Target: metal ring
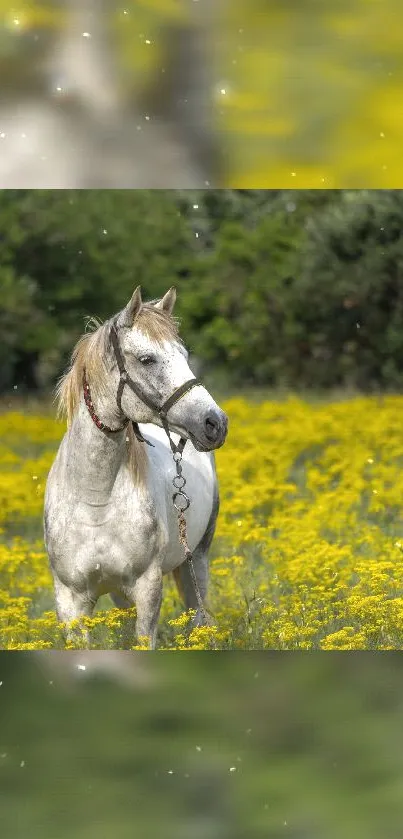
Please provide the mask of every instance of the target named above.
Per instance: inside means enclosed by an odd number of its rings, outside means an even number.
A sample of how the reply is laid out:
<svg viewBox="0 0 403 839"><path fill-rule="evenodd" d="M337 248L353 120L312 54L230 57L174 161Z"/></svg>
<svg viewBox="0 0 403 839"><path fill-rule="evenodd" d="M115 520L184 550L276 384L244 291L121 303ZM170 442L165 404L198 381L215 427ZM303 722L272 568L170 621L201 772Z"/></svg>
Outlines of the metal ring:
<svg viewBox="0 0 403 839"><path fill-rule="evenodd" d="M189 508L190 504L190 500L186 494L181 490L173 494L172 498L175 509L179 512L183 512L187 510ZM186 503L186 506L182 507L176 504L176 499L180 496L185 499Z"/></svg>
<svg viewBox="0 0 403 839"><path fill-rule="evenodd" d="M180 452L174 452L173 455L173 459L175 463L179 463L182 459L182 453Z"/></svg>
<svg viewBox="0 0 403 839"><path fill-rule="evenodd" d="M186 484L186 480L183 475L176 475L173 479L173 484L176 489L180 490L184 489L183 488ZM181 484L178 484L179 479L181 482Z"/></svg>

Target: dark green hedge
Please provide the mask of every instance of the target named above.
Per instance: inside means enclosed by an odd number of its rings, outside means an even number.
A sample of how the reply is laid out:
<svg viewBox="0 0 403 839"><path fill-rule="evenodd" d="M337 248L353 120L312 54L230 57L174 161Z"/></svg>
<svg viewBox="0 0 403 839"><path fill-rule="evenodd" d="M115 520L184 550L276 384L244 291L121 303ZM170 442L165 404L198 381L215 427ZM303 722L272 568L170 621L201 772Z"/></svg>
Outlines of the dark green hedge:
<svg viewBox="0 0 403 839"><path fill-rule="evenodd" d="M76 337L83 331L85 315L109 316L123 305L135 285L141 283L145 297L156 297L174 283L179 289L178 311L185 340L207 370L237 384L324 388L344 385L363 389L400 387L403 381L403 196L400 191L268 191L96 191L3 191L0 195L0 388L49 386L64 366Z"/></svg>

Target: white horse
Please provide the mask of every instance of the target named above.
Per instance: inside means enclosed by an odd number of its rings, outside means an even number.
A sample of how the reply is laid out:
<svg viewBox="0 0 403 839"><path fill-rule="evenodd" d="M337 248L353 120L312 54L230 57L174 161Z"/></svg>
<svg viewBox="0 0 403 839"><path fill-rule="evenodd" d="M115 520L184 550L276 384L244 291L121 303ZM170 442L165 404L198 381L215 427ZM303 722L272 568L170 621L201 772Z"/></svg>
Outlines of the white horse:
<svg viewBox="0 0 403 839"><path fill-rule="evenodd" d="M201 599L206 598L208 578L208 551L214 534L219 502L213 450L224 444L228 420L207 391L191 373L172 313L177 295L171 288L161 300L143 304L139 287L127 305L117 316L101 325L94 321L94 331L82 336L74 349L71 367L58 386L60 409L67 414L68 427L48 477L45 500L45 540L53 576L58 621L65 623L91 615L98 598L108 592L119 607L137 606L136 637L147 637L150 648L155 649L164 574L173 572L187 609L196 609L196 625L202 617L192 577L178 535L178 515L174 507L172 482L177 469L171 453L183 450L183 472L191 503L186 515L188 540ZM138 423L148 424L140 430Z"/></svg>

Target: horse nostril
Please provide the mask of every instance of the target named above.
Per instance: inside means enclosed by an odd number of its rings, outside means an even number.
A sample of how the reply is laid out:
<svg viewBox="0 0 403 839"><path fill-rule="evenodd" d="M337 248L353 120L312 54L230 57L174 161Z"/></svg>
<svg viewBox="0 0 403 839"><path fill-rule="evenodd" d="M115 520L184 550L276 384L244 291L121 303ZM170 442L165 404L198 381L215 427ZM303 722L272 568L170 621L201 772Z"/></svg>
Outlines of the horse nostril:
<svg viewBox="0 0 403 839"><path fill-rule="evenodd" d="M208 439L212 440L216 440L220 429L220 423L218 419L214 413L210 413L205 420L205 432Z"/></svg>

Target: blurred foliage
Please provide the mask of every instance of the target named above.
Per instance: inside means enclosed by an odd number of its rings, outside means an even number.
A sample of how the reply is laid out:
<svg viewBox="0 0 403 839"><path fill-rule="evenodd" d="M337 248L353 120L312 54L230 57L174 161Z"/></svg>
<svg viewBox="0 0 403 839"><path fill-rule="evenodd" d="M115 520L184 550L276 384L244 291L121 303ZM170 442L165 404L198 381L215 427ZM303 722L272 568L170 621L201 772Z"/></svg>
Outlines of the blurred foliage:
<svg viewBox="0 0 403 839"><path fill-rule="evenodd" d="M175 50L170 38L174 30L200 27L206 34L208 65L213 67L212 84L207 93L215 105L216 121L225 150L226 170L222 186L286 188L385 188L402 186L400 158L403 130L401 103L403 80L403 56L401 47L402 5L400 0L296 0L269 3L265 0L219 0L194 4L187 0L128 0L123 5L114 1L106 24L112 35L111 48L116 54L121 71L121 81L128 94L138 94L151 83L156 97L161 87L162 76ZM0 0L0 16L3 20L0 43L0 60L8 88L17 82L28 89L43 60L49 38L63 26L65 3ZM40 42L33 40L40 32ZM189 57L189 72L193 63Z"/></svg>
<svg viewBox="0 0 403 839"><path fill-rule="evenodd" d="M112 834L118 839L130 839L134 836L202 839L278 839L281 835L296 839L401 839L403 761L399 735L402 718L403 676L399 654L274 654L154 654L151 664L160 684L136 695L100 679L64 694L35 667L35 654L0 653L0 698L3 724L0 736L0 791L2 836L36 839L91 839Z"/></svg>
<svg viewBox="0 0 403 839"><path fill-rule="evenodd" d="M351 387L364 390L401 388L403 364L403 293L401 281L403 254L403 194L398 190L134 190L59 191L43 190L11 190L0 192L0 387L4 390L14 385L32 388L49 386L64 367L75 340L84 330L84 317L93 314L105 319L121 309L136 284L142 284L144 299L160 296L171 284L179 289L178 313L183 323L182 335L194 355L203 360L205 375L212 374L217 383L297 388Z"/></svg>

